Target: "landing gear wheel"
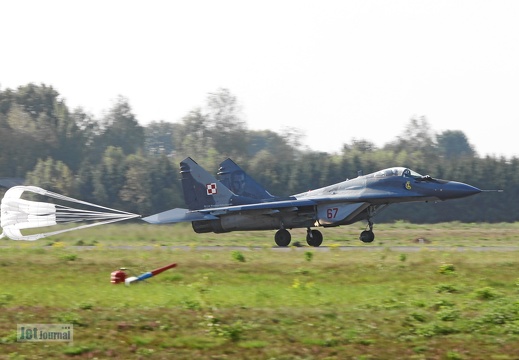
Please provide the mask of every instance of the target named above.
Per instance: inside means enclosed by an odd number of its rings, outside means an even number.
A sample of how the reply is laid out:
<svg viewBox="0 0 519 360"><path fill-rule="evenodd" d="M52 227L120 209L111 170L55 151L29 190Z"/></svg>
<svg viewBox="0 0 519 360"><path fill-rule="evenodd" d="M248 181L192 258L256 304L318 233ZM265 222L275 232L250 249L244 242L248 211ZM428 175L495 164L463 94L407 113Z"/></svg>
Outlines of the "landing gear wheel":
<svg viewBox="0 0 519 360"><path fill-rule="evenodd" d="M306 238L307 244L314 247L318 247L322 244L323 238L323 236L321 232L317 230L308 230Z"/></svg>
<svg viewBox="0 0 519 360"><path fill-rule="evenodd" d="M362 231L359 238L362 242L366 243L370 243L374 241L375 236L372 230L364 230L366 231Z"/></svg>
<svg viewBox="0 0 519 360"><path fill-rule="evenodd" d="M275 237L275 241L277 245L281 247L285 247L289 245L291 241L291 235L289 231L285 229L281 229L276 232Z"/></svg>

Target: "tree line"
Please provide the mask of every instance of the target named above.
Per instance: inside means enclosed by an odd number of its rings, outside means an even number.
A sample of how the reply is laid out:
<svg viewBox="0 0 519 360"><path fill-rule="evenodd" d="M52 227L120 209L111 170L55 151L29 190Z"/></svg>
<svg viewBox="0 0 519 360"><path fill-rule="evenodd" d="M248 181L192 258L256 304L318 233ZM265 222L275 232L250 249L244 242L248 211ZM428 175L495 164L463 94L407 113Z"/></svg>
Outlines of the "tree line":
<svg viewBox="0 0 519 360"><path fill-rule="evenodd" d="M99 120L81 108L70 109L53 86L29 84L15 89L0 90L0 178L23 178L27 184L97 204L146 215L184 205L178 170L178 163L188 155L209 171L215 174L221 161L229 156L274 195L290 195L355 177L360 169L364 174L395 166L405 166L425 175L465 182L483 189L504 189L505 193L483 193L473 197L436 204L408 204L394 205L377 216L377 221L407 220L418 223L431 223L445 221L478 222L517 222L519 206L515 200L519 189L519 162L517 158L479 157L463 131L453 130L434 133L425 117L413 117L397 138L379 148L367 139L355 139L343 144L341 151L333 154L315 151L304 147L304 137L295 129L287 129L282 134L268 130L249 130L243 118L238 100L228 89L220 89L207 95L206 103L193 109L177 122L154 121L143 127L133 113L128 100L121 96Z"/></svg>

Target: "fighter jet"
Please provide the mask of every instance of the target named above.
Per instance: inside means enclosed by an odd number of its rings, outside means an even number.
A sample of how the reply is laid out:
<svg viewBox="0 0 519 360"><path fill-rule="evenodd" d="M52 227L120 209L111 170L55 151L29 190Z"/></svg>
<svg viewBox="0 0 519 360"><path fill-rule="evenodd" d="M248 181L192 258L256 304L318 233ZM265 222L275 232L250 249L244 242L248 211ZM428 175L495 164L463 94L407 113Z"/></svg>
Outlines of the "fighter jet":
<svg viewBox="0 0 519 360"><path fill-rule="evenodd" d="M461 182L436 179L428 175L423 176L408 168L402 167L389 168L321 188L286 197L273 196L229 158L220 165L219 180L205 170L189 157L180 162L181 181L187 209L177 208L143 218L149 223L156 224L191 222L195 233L222 233L234 231L263 230L277 230L274 237L275 243L282 248L288 246L291 241L290 229L299 228L307 228L306 242L311 246L317 247L322 244L323 234L314 227L333 227L352 224L363 220L367 221L366 230L362 231L359 238L363 243L372 243L375 237L373 230L373 217L389 205L394 203L440 201L461 198L477 194L483 191L475 187Z"/></svg>

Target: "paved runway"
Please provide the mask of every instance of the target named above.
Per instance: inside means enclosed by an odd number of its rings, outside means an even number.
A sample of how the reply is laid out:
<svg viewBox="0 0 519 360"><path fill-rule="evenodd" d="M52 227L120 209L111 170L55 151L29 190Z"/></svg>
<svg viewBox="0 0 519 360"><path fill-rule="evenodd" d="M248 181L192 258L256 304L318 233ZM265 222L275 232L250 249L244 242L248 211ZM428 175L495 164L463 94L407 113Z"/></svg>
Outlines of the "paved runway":
<svg viewBox="0 0 519 360"><path fill-rule="evenodd" d="M103 246L104 249L139 250L172 250L195 251L253 251L263 251L268 250L276 252L307 251L325 252L334 251L380 251L387 250L397 252L441 251L448 251L467 252L471 251L482 252L490 251L503 252L508 252L519 251L519 246L490 246L486 247L482 246L466 247L434 246L365 246L335 246L329 247L327 246L313 247L304 246L300 247L259 247L237 246L164 246L142 245L135 246L127 245L120 245L116 246ZM69 248L81 250L82 249L87 250L97 248L94 246L70 246Z"/></svg>

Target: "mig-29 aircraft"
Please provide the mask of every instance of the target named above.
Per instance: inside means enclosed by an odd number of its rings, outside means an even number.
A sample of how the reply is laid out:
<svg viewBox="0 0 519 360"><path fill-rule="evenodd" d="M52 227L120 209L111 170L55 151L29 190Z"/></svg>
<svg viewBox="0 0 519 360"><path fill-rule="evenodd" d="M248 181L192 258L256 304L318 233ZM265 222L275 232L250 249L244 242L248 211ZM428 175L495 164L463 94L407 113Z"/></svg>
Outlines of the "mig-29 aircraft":
<svg viewBox="0 0 519 360"><path fill-rule="evenodd" d="M299 228L307 228L306 242L311 246L320 246L323 240L322 232L311 227L332 227L351 224L363 220L367 220L368 228L360 233L360 240L366 243L372 242L374 238L372 218L387 206L394 203L426 201L440 201L465 197L480 193L482 190L470 185L459 182L435 179L427 175L423 176L405 167L396 167L361 176L321 188L286 197L273 196L229 158L221 163L217 179L189 157L180 162L181 179L185 201L188 209L177 208L146 217L142 220L155 224L191 222L195 233L220 233L247 230L278 230L275 234L275 243L283 248L291 243L291 235L288 229Z"/></svg>

